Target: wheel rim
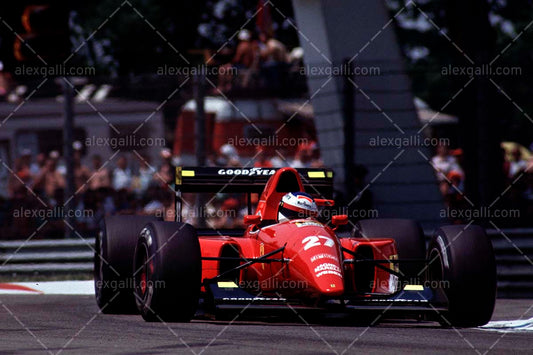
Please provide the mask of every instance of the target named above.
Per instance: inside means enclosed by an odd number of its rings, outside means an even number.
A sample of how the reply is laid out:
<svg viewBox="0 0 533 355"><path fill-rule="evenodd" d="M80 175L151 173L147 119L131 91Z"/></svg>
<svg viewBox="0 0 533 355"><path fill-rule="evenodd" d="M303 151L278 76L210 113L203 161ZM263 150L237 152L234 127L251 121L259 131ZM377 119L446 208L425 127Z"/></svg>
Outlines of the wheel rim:
<svg viewBox="0 0 533 355"><path fill-rule="evenodd" d="M136 268L138 272L135 278L136 282L136 289L140 290L140 296L144 299L147 293L148 287L148 281L150 280L151 272L153 269L152 264L152 260L148 261L148 251L146 246L143 242L140 247L138 253L136 257Z"/></svg>
<svg viewBox="0 0 533 355"><path fill-rule="evenodd" d="M141 271L140 280L140 282L141 292L143 296L146 292L146 283L147 275L146 277L147 272L146 270L146 266L144 266Z"/></svg>

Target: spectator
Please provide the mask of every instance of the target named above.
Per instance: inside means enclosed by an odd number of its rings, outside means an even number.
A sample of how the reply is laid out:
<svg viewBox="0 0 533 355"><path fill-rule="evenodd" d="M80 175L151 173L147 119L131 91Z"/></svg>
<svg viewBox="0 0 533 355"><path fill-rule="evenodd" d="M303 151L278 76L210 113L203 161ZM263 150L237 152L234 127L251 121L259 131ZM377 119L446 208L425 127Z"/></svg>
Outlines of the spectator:
<svg viewBox="0 0 533 355"><path fill-rule="evenodd" d="M13 85L12 81L13 81L10 73L4 71L4 67L3 62L0 61L0 100L3 101L7 99L9 92L10 92Z"/></svg>
<svg viewBox="0 0 533 355"><path fill-rule="evenodd" d="M31 174L32 164L32 154L30 149L24 148L26 149L22 149L20 156L20 164L26 168L24 169L28 169L27 174L28 172L30 176L29 179L30 185L33 175Z"/></svg>
<svg viewBox="0 0 533 355"><path fill-rule="evenodd" d="M291 167L296 168L306 168L310 167L312 158L312 149L309 144L305 143L303 143L298 146L296 154L294 159L290 164Z"/></svg>
<svg viewBox="0 0 533 355"><path fill-rule="evenodd" d="M128 164L127 160L125 156L120 156L117 161L117 167L113 170L112 183L113 188L117 191L124 189L129 190L131 186L132 178L132 174L129 168L128 169Z"/></svg>
<svg viewBox="0 0 533 355"><path fill-rule="evenodd" d="M248 87L252 72L258 68L259 62L259 51L258 46L252 39L251 31L244 29L239 32L238 37L239 41L233 58L230 63L220 66L219 73L217 91L223 92L227 92L231 90L231 82L233 78L233 71L230 69L234 68L238 70L247 69L248 71L242 77L242 87Z"/></svg>
<svg viewBox="0 0 533 355"><path fill-rule="evenodd" d="M250 69L256 67L258 61L257 54L257 47L252 41L251 32L245 29L244 29L239 32L238 37L239 41L234 58L232 60L232 64L238 69Z"/></svg>
<svg viewBox="0 0 533 355"><path fill-rule="evenodd" d="M22 156L15 160L15 165L12 173L9 177L8 188L8 193L10 198L21 198L25 196L28 188L30 188L32 184L32 177L30 173L30 168L27 161L27 159Z"/></svg>
<svg viewBox="0 0 533 355"><path fill-rule="evenodd" d="M153 176L156 172L154 168L150 164L150 159L147 155L146 157L139 157L139 163L140 165L139 170L139 174L137 178L136 187L135 189L137 194L139 197L145 194L152 182L157 178Z"/></svg>
<svg viewBox="0 0 533 355"><path fill-rule="evenodd" d="M288 54L285 45L276 39L264 33L259 33L260 45L260 53L262 62L261 71L265 85L265 86L271 90L278 90L283 88L286 76L288 73Z"/></svg>
<svg viewBox="0 0 533 355"><path fill-rule="evenodd" d="M452 171L456 171L462 174L464 173L458 163L456 158L450 154L447 146L442 144L437 147L437 155L431 158L431 163L436 172L436 176L438 180L439 184L439 188L442 195L446 197L448 190L449 186L447 176Z"/></svg>
<svg viewBox="0 0 533 355"><path fill-rule="evenodd" d="M91 176L90 171L86 166L82 164L81 160L82 146L80 141L76 141L73 143L74 153L73 151L74 173L76 192L78 193L86 190L86 186Z"/></svg>
<svg viewBox="0 0 533 355"><path fill-rule="evenodd" d="M519 147L515 147L512 152L512 160L510 161L509 168L509 178L514 178L517 174L522 172L525 171L528 165L528 162L522 158L522 154Z"/></svg>
<svg viewBox="0 0 533 355"><path fill-rule="evenodd" d="M309 167L314 168L320 168L324 167L324 164L320 156L320 151L318 143L315 141L311 141L308 146L310 156L311 160Z"/></svg>
<svg viewBox="0 0 533 355"><path fill-rule="evenodd" d="M57 203L56 198L59 190L64 189L65 185L65 180L63 176L58 169L58 163L59 155L57 151L51 151L49 156L39 174L35 180L34 184L35 188L43 190L46 196L50 201L53 207Z"/></svg>
<svg viewBox="0 0 533 355"><path fill-rule="evenodd" d="M286 152L282 148L278 148L276 151L276 155L275 153L270 159L271 165L275 168L279 168L287 166L288 164L284 157L285 157Z"/></svg>
<svg viewBox="0 0 533 355"><path fill-rule="evenodd" d="M304 65L303 61L304 55L303 48L301 47L295 47L288 55L288 62L290 63L294 70L300 70L298 69Z"/></svg>
<svg viewBox="0 0 533 355"><path fill-rule="evenodd" d="M260 53L263 64L264 65L287 63L289 58L285 45L278 40L269 35L265 33L259 33L260 47Z"/></svg>
<svg viewBox="0 0 533 355"><path fill-rule="evenodd" d="M445 203L448 208L454 210L462 210L468 207L466 200L463 193L464 189L464 176L462 172L455 170L451 170L447 175L447 179L441 185L443 190L441 191L443 194ZM467 223L464 219L459 218L452 221L454 224Z"/></svg>
<svg viewBox="0 0 533 355"><path fill-rule="evenodd" d="M220 147L219 151L219 155L215 162L217 166L233 166L237 167L241 165L240 162L240 158L235 147L230 144L225 144Z"/></svg>
<svg viewBox="0 0 533 355"><path fill-rule="evenodd" d="M260 146L256 146L256 153L255 158L254 167L262 167L269 168L273 167L273 165L267 152L264 148Z"/></svg>
<svg viewBox="0 0 533 355"><path fill-rule="evenodd" d="M154 185L148 188L146 196L146 202L143 207L142 214L152 215L163 216L165 208L164 201L164 193L163 188L158 186Z"/></svg>
<svg viewBox="0 0 533 355"><path fill-rule="evenodd" d="M448 146L444 145L439 145L437 148L437 155L432 158L431 161L433 166L436 171L438 180L441 181L447 180L446 179L447 174L454 170L463 172L462 171L457 162L456 158L449 154Z"/></svg>
<svg viewBox="0 0 533 355"><path fill-rule="evenodd" d="M167 148L165 148L160 151L160 155L162 162L160 166L156 175L156 178L158 182L163 188L167 188L167 185L171 184L174 174L173 170L174 168L172 164L172 156L171 151Z"/></svg>
<svg viewBox="0 0 533 355"><path fill-rule="evenodd" d="M92 158L92 164L93 166L91 178L89 182L89 186L91 190L97 190L101 188L109 188L111 185L109 173L109 170L102 165L102 159L100 155L94 155Z"/></svg>
<svg viewBox="0 0 533 355"><path fill-rule="evenodd" d="M43 167L46 161L46 154L42 153L38 153L36 157L35 162L31 163L30 166L30 171L32 175L33 178L35 178Z"/></svg>

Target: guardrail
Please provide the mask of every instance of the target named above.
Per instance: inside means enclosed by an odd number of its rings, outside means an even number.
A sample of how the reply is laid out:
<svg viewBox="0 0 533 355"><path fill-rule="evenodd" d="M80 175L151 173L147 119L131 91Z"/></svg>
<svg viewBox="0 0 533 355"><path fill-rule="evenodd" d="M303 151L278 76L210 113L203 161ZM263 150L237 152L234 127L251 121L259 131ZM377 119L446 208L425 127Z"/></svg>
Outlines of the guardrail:
<svg viewBox="0 0 533 355"><path fill-rule="evenodd" d="M498 282L498 296L501 298L533 298L533 229L506 229L498 230L488 229L487 232L492 241L495 252L497 264Z"/></svg>
<svg viewBox="0 0 533 355"><path fill-rule="evenodd" d="M93 269L94 250L95 238L83 240L79 239L65 240L67 239L50 240L24 241L6 241L0 242L0 275L26 276L28 275L86 273L92 273Z"/></svg>
<svg viewBox="0 0 533 355"><path fill-rule="evenodd" d="M54 274L91 273L93 269L94 247L95 239L83 239L66 240L15 241L8 241L0 242L0 275L7 276ZM498 276L498 296L502 298L533 298L533 229L506 229L498 230L490 229L486 231L491 239L495 250Z"/></svg>

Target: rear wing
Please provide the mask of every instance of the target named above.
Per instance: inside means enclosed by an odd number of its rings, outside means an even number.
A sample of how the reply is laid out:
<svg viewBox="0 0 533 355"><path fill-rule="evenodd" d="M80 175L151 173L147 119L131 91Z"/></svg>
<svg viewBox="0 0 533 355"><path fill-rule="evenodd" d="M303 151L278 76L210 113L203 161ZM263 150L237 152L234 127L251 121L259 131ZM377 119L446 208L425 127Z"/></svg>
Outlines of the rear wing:
<svg viewBox="0 0 533 355"><path fill-rule="evenodd" d="M262 193L268 180L279 169L275 168L263 168L259 167L243 168L193 167L182 167L180 166L175 168L175 188L177 192L200 192L223 193ZM333 170L324 168L303 168L297 169L305 189L309 194L323 196L327 198L331 198L333 194Z"/></svg>

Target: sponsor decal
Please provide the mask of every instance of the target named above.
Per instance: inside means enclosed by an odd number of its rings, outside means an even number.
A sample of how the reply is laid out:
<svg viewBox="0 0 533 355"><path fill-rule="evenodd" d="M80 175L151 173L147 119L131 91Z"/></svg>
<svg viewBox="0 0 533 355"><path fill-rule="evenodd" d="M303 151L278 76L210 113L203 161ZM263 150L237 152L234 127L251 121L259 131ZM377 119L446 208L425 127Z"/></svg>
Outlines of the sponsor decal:
<svg viewBox="0 0 533 355"><path fill-rule="evenodd" d="M365 301L376 302L396 303L429 303L429 300L425 299L408 299L400 298L382 299L378 298L374 299L372 298L367 298L369 299L365 299Z"/></svg>
<svg viewBox="0 0 533 355"><path fill-rule="evenodd" d="M325 236L319 236L309 236L305 238L302 240L302 244L305 244L304 249L304 251L316 246L320 246L323 245L329 247L333 247L335 244L333 240L329 237Z"/></svg>
<svg viewBox="0 0 533 355"><path fill-rule="evenodd" d="M286 298L265 297L236 297L232 298L228 297L225 297L221 299L224 301L245 301L249 302L258 301L280 301L285 302Z"/></svg>
<svg viewBox="0 0 533 355"><path fill-rule="evenodd" d="M337 265L330 263L324 263L315 267L314 271L317 277L320 277L327 274L334 275L341 277L342 277L340 267Z"/></svg>
<svg viewBox="0 0 533 355"><path fill-rule="evenodd" d="M326 253L320 253L322 254L313 255L315 256L311 257L311 262L314 262L318 260L325 259L330 259L335 261L338 262L338 258L334 255Z"/></svg>
<svg viewBox="0 0 533 355"><path fill-rule="evenodd" d="M218 170L218 175L233 175L254 176L267 176L272 175L274 174L276 170L274 169L267 169L255 167L254 168L244 169L222 169Z"/></svg>
<svg viewBox="0 0 533 355"><path fill-rule="evenodd" d="M298 227L315 226L321 227L323 226L321 223L313 221L298 221L296 222L291 222L294 224Z"/></svg>

